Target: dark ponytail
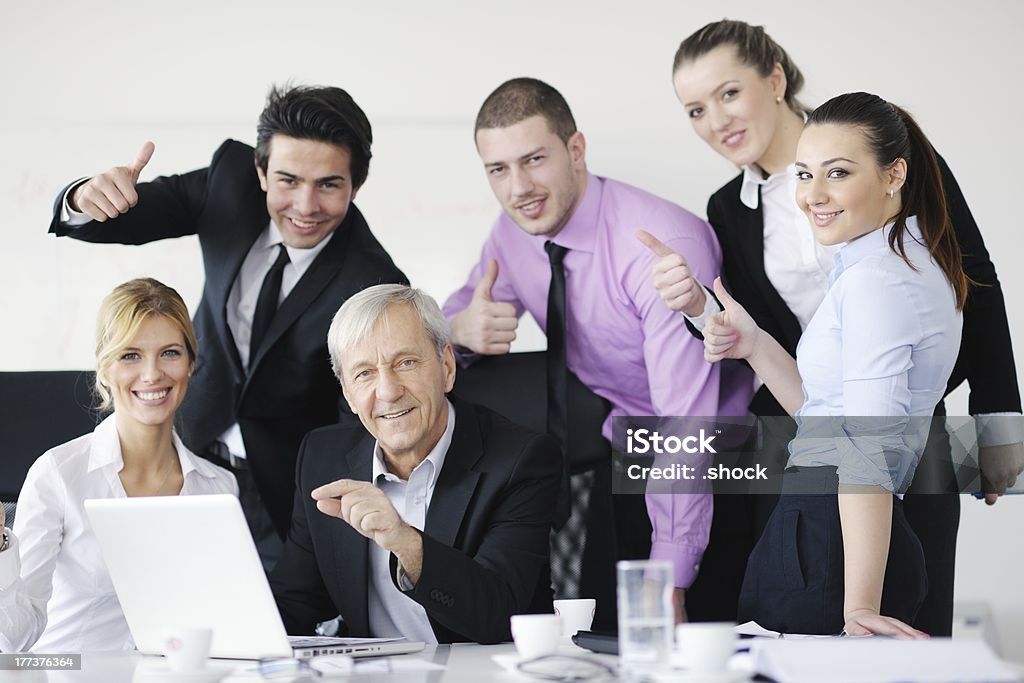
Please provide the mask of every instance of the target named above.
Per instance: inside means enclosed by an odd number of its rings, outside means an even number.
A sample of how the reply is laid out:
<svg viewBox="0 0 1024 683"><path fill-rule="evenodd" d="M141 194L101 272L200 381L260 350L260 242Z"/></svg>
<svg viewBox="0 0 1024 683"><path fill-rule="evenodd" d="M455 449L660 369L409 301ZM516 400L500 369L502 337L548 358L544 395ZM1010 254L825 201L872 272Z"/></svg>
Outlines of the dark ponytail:
<svg viewBox="0 0 1024 683"><path fill-rule="evenodd" d="M963 269L962 255L950 221L939 166L931 145L921 129L909 113L873 94L858 92L837 96L824 103L809 116L806 126L827 124L853 126L862 131L879 167L885 169L901 157L906 161L907 177L901 191L901 209L894 219L894 226L889 235L889 246L913 268L904 248L907 218L915 215L931 256L944 272L954 290L957 308L962 310L966 302L969 280Z"/></svg>
<svg viewBox="0 0 1024 683"><path fill-rule="evenodd" d="M796 98L804 83L804 78L800 70L782 47L767 34L763 26L754 26L741 21L724 19L706 25L683 40L675 54L672 75L685 63L694 61L722 45L733 46L741 62L755 69L763 79L770 75L776 63L780 64L787 81L785 100L790 109L801 114L810 111Z"/></svg>

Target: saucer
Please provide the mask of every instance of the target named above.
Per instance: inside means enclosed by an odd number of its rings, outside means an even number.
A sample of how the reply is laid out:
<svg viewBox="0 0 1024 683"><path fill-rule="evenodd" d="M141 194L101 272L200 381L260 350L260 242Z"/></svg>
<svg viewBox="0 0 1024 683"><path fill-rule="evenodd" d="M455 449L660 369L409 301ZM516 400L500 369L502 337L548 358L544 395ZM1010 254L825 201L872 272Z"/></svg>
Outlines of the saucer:
<svg viewBox="0 0 1024 683"><path fill-rule="evenodd" d="M683 670L670 670L662 672L651 672L650 677L658 683L742 683L750 680L753 676L753 672L740 670L728 670L716 672L698 672Z"/></svg>
<svg viewBox="0 0 1024 683"><path fill-rule="evenodd" d="M504 670L508 672L517 672L517 666L522 658L516 653L505 653L503 654L496 654L491 656L491 660L498 665Z"/></svg>
<svg viewBox="0 0 1024 683"><path fill-rule="evenodd" d="M209 668L196 672L179 672L173 671L163 662L150 665L144 663L139 665L135 670L132 677L132 683L216 683L231 673L231 669L221 668Z"/></svg>

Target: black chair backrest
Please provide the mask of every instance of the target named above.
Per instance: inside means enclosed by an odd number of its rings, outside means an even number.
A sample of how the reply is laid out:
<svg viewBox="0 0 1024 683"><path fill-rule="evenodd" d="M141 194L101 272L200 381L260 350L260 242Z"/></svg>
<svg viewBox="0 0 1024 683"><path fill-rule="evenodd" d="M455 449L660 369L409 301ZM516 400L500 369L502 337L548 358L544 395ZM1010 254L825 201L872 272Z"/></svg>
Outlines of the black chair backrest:
<svg viewBox="0 0 1024 683"><path fill-rule="evenodd" d="M92 430L98 421L92 407L93 401L92 392L94 373L86 371L32 371L28 372L0 372L0 501L11 502L16 500L29 467L46 450Z"/></svg>
<svg viewBox="0 0 1024 683"><path fill-rule="evenodd" d="M483 357L467 368L458 368L453 393L466 401L486 406L519 424L542 433L547 432L546 352L528 352ZM571 447L568 456L570 470L574 472L588 469L596 463L610 459L610 445L600 432L611 407L608 401L592 392L570 372L568 391L568 428Z"/></svg>

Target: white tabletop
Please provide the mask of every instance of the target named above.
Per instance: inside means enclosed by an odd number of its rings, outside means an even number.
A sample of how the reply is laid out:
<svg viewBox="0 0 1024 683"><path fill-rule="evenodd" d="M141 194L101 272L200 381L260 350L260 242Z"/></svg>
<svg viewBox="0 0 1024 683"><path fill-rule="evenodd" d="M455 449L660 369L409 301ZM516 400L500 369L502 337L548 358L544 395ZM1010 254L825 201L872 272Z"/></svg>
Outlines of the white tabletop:
<svg viewBox="0 0 1024 683"><path fill-rule="evenodd" d="M471 644L427 646L422 652L387 658L355 659L356 669L346 680L413 683L482 683L486 681L504 681L509 682L535 680L506 670L491 658L498 654L507 661L516 657L513 644L486 646ZM0 671L0 683L213 683L219 679L217 675L203 676L169 673L162 657L143 656L136 652L83 653L81 671ZM262 680L252 667L252 663L228 660L211 660L208 665L210 670L222 672L221 683L254 683ZM615 666L615 656L598 655L571 645L564 645L558 653L590 657ZM316 679L322 681L337 680L333 677Z"/></svg>

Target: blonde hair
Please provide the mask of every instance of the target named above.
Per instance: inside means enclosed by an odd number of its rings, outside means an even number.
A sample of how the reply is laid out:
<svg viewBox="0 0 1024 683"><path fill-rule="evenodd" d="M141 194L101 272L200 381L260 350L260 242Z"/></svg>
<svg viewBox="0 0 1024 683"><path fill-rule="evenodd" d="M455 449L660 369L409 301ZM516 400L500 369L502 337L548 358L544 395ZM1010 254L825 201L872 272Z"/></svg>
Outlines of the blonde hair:
<svg viewBox="0 0 1024 683"><path fill-rule="evenodd" d="M96 378L95 389L100 401L100 411L108 410L112 405L112 396L109 389L102 379L121 351L128 346L137 335L144 322L154 315L164 316L179 328L184 338L186 350L191 366L196 363L198 343L186 305L177 291L152 278L140 278L128 281L118 286L104 298L98 313L95 356L96 360Z"/></svg>

